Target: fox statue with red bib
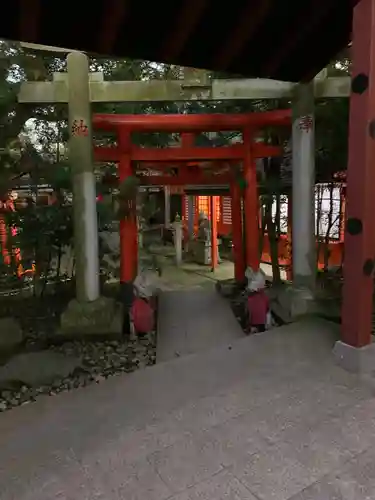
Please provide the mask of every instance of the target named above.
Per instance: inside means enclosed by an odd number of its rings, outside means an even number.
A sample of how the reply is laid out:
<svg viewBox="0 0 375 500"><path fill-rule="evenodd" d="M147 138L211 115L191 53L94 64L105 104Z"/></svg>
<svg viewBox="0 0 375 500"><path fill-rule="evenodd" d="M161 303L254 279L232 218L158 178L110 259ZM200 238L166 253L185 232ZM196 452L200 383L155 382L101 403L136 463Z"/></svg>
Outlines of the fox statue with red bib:
<svg viewBox="0 0 375 500"><path fill-rule="evenodd" d="M248 333L256 333L263 332L271 326L271 319L269 299L265 291L266 283L266 277L264 272L260 269L257 271L253 271L249 266L245 273L248 283L246 288L247 294L248 331Z"/></svg>

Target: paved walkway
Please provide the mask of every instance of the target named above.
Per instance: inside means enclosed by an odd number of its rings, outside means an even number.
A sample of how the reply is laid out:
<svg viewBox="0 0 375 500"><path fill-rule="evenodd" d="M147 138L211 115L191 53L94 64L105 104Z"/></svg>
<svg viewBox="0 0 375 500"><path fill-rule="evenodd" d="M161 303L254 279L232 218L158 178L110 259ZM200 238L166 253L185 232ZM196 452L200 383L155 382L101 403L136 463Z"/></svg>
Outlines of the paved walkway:
<svg viewBox="0 0 375 500"><path fill-rule="evenodd" d="M160 294L159 303L158 338L156 361L160 362L198 352L224 344L229 343L244 336L241 328L234 316L229 303L218 294L212 285L211 289L198 289L164 292Z"/></svg>
<svg viewBox="0 0 375 500"><path fill-rule="evenodd" d="M0 498L6 500L203 500L365 500L375 499L375 399L370 389L360 385L355 377L334 365L331 350L334 341L333 326L322 321L310 321L234 341L231 346L225 346L160 364L132 374L116 377L99 384L45 399L0 415Z"/></svg>

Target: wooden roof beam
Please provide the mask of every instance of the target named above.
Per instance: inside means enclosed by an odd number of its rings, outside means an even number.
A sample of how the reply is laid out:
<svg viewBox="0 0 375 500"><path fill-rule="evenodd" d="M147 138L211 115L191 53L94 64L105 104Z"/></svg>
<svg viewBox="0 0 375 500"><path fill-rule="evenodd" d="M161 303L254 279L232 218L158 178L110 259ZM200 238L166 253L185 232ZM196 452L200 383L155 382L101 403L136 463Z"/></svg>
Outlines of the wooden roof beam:
<svg viewBox="0 0 375 500"><path fill-rule="evenodd" d="M212 66L214 67L218 66L224 69L228 67L234 58L238 55L248 42L254 36L261 26L264 20L269 12L271 4L270 0L258 0L258 7L254 15L254 3L249 1L245 8L240 14L235 28L225 40L220 51L217 54L212 62Z"/></svg>
<svg viewBox="0 0 375 500"><path fill-rule="evenodd" d="M287 56L295 50L297 46L301 44L304 38L309 36L329 13L333 7L332 0L326 0L321 4L317 5L315 1L311 2L304 14L298 18L296 25L304 23L305 27L304 30L298 30L298 25L290 34L280 41L279 48L274 51L272 56L263 69L268 75L272 75L279 70Z"/></svg>
<svg viewBox="0 0 375 500"><path fill-rule="evenodd" d="M120 28L126 16L128 5L127 0L108 0L105 4L105 12L101 26L102 26L98 37L97 46L98 52L110 54L117 40Z"/></svg>
<svg viewBox="0 0 375 500"><path fill-rule="evenodd" d="M186 0L178 15L174 26L166 38L162 46L160 53L167 60L172 60L180 55L186 44L186 43L201 19L204 12L208 4L208 0Z"/></svg>
<svg viewBox="0 0 375 500"><path fill-rule="evenodd" d="M41 4L40 0L20 0L20 4L19 9L20 13L19 26L19 31L20 37L22 41L33 41L39 38L39 27L41 16Z"/></svg>

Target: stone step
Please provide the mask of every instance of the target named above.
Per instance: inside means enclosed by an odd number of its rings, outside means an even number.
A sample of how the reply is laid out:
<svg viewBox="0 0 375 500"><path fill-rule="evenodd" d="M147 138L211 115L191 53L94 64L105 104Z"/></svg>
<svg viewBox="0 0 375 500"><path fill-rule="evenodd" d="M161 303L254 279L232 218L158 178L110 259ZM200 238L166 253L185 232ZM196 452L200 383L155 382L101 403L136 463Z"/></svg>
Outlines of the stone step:
<svg viewBox="0 0 375 500"><path fill-rule="evenodd" d="M199 352L231 342L245 336L233 313L229 302L219 295L214 289L196 289L168 291L162 292L159 299L158 324L158 335L156 361L161 362Z"/></svg>

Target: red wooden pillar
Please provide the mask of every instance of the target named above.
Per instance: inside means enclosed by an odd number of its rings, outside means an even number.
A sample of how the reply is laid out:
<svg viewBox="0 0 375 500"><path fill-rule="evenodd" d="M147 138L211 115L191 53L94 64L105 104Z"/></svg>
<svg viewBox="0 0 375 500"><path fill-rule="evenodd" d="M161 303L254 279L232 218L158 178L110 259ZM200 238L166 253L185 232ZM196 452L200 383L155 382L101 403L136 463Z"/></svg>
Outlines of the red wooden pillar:
<svg viewBox="0 0 375 500"><path fill-rule="evenodd" d="M217 268L218 262L218 248L217 217L217 196L210 196L210 204L211 226L211 269L213 272Z"/></svg>
<svg viewBox="0 0 375 500"><path fill-rule="evenodd" d="M137 233L137 222L135 217L129 217L120 221L120 283L131 283L137 275L138 254ZM129 132L120 132L119 143L119 147L121 152L121 156L119 164L119 177L121 183L133 174L132 169L130 152L130 142L131 140Z"/></svg>
<svg viewBox="0 0 375 500"><path fill-rule="evenodd" d="M245 129L243 135L243 139L246 150L246 154L244 158L244 176L245 180L244 197L244 221L245 243L246 266L250 267L254 270L258 270L260 262L259 261L259 234L258 217L259 211L258 200L258 196L255 159L252 157L251 150L252 135L250 130Z"/></svg>
<svg viewBox="0 0 375 500"><path fill-rule="evenodd" d="M350 102L349 143L347 179L347 220L345 238L344 280L342 318L342 341L350 346L361 347L370 343L371 335L373 300L373 275L375 248L374 214L375 210L375 51L375 0L361 0L354 9L352 40L352 92Z"/></svg>
<svg viewBox="0 0 375 500"><path fill-rule="evenodd" d="M230 187L231 191L231 208L232 230L233 258L234 256L234 277L237 282L242 282L245 277L245 261L243 240L242 223L241 193L240 187L237 182L233 182Z"/></svg>
<svg viewBox="0 0 375 500"><path fill-rule="evenodd" d="M181 135L181 147L194 147L195 141L195 133L182 132ZM184 237L186 234L186 230L189 224L191 224L188 220L188 216L193 214L187 214L186 212L187 196L184 194L182 197L182 211L183 227L185 228ZM180 172L187 172L186 164L182 169L180 166ZM194 222L192 223L194 228Z"/></svg>
<svg viewBox="0 0 375 500"><path fill-rule="evenodd" d="M186 209L187 197L184 192L183 192L181 196L182 201L181 204L182 205L181 212L181 216L183 221L183 225L185 226L188 219L188 214Z"/></svg>

